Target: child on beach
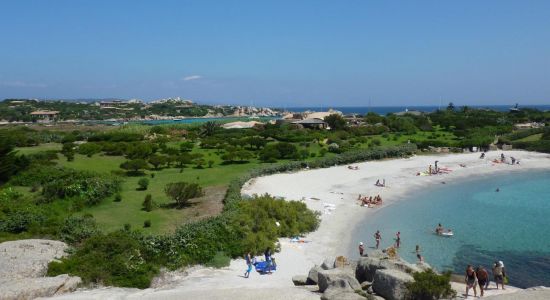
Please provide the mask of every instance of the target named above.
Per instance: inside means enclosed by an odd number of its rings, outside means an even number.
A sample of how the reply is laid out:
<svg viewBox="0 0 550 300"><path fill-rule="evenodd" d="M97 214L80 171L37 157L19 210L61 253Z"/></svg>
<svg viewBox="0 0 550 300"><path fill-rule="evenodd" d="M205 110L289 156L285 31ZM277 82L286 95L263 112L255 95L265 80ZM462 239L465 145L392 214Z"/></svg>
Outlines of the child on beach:
<svg viewBox="0 0 550 300"><path fill-rule="evenodd" d="M249 276L252 270L252 261L251 254L249 251L245 256L245 260L247 265L247 269L244 275L245 278L249 278Z"/></svg>

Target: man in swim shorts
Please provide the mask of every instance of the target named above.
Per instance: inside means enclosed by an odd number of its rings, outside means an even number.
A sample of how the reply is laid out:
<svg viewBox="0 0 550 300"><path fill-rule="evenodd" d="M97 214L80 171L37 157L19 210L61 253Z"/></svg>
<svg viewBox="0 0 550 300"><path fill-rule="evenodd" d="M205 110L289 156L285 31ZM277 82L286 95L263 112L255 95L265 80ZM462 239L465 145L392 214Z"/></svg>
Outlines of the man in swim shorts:
<svg viewBox="0 0 550 300"><path fill-rule="evenodd" d="M488 279L488 272L481 266L479 266L476 270L476 275L478 280L478 284L480 289L480 296L483 297L484 295L484 290L487 285Z"/></svg>

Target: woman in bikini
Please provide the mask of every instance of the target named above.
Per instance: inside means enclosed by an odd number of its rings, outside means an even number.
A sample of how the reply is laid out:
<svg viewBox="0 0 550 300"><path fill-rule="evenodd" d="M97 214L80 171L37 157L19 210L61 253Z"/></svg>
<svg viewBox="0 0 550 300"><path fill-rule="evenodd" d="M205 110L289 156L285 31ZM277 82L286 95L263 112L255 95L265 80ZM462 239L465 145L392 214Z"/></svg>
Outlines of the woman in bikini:
<svg viewBox="0 0 550 300"><path fill-rule="evenodd" d="M467 298L468 297L469 289L473 287L474 293L474 297L477 297L477 287L476 289L477 278L476 273L471 265L468 265L466 271L465 278L466 288L466 292L465 297Z"/></svg>

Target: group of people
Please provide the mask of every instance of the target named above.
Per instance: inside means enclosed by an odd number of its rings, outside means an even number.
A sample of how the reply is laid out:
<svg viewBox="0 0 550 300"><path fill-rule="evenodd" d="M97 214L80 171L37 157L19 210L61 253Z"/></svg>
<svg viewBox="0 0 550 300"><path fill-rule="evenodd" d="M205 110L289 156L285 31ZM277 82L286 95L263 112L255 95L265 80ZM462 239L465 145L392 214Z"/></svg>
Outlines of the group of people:
<svg viewBox="0 0 550 300"><path fill-rule="evenodd" d="M435 230L435 233L438 235L453 235L453 233L452 229L446 229L441 225L443 224L439 223Z"/></svg>
<svg viewBox="0 0 550 300"><path fill-rule="evenodd" d="M381 231L377 230L374 235L376 249L379 249L382 236ZM395 243L392 247L396 248L400 248L401 244L400 232L398 231L396 234ZM365 247L364 243L360 241L358 249L359 251L359 255L362 256L364 255Z"/></svg>
<svg viewBox="0 0 550 300"><path fill-rule="evenodd" d="M357 166L351 166L351 165L347 167L348 169L353 170L359 170L359 167Z"/></svg>
<svg viewBox="0 0 550 300"><path fill-rule="evenodd" d="M271 248L269 246L264 252L265 264L265 268L264 266L263 271L264 269L266 274L272 274L272 271L275 269L276 265L275 260L272 256ZM250 252L245 253L245 260L247 267L247 269L244 274L244 278L249 278L250 274L252 271L253 265L254 267L257 263L256 259L252 256Z"/></svg>
<svg viewBox="0 0 550 300"><path fill-rule="evenodd" d="M371 197L366 196L362 197L361 193L358 197L358 200L361 201L361 206L372 207L377 205L381 205L383 201L381 196L379 195L378 195L374 197L370 196Z"/></svg>
<svg viewBox="0 0 550 300"><path fill-rule="evenodd" d="M466 291L466 297L468 297L469 291L472 288L474 292L474 297L477 297L477 286L479 286L480 292L480 296L483 297L484 295L484 291L488 289L490 281L489 278L489 273L483 266L479 266L474 269L473 265L468 265L466 269L465 275ZM506 274L503 262L501 261L495 261L492 268L493 278L495 282L497 290L499 288L499 284L504 291L505 287L504 286L506 278Z"/></svg>
<svg viewBox="0 0 550 300"><path fill-rule="evenodd" d="M375 186L380 187L385 187L386 183L385 185L385 179L382 180L382 182L380 182L380 178L379 180L378 178L375 184Z"/></svg>
<svg viewBox="0 0 550 300"><path fill-rule="evenodd" d="M506 157L503 152L502 154L501 152L500 159L500 160L495 158L492 162L495 163L505 163L507 162ZM519 165L520 163L520 161L514 157L512 156L510 156L510 164L513 165ZM480 157L480 159L484 159L485 157L485 153L482 153Z"/></svg>

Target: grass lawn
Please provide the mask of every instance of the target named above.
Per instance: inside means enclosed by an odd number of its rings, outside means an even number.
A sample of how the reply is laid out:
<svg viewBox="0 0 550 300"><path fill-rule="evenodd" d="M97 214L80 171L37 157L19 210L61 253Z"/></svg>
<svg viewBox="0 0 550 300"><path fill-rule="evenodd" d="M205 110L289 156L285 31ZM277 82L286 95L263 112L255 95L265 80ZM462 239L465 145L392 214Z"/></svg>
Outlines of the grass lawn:
<svg viewBox="0 0 550 300"><path fill-rule="evenodd" d="M60 151L62 147L62 145L58 143L45 143L43 144L38 145L40 146L28 147L19 147L15 149L18 153L19 154L26 154L24 155L32 154L44 151L53 150Z"/></svg>
<svg viewBox="0 0 550 300"><path fill-rule="evenodd" d="M514 141L515 142L531 142L538 141L542 138L543 134L544 133L538 133L540 134L536 134L525 137Z"/></svg>

